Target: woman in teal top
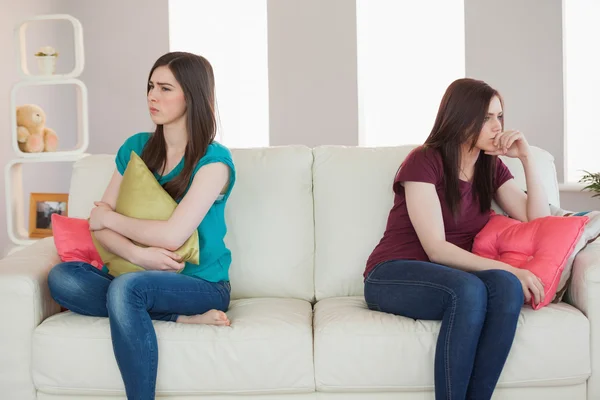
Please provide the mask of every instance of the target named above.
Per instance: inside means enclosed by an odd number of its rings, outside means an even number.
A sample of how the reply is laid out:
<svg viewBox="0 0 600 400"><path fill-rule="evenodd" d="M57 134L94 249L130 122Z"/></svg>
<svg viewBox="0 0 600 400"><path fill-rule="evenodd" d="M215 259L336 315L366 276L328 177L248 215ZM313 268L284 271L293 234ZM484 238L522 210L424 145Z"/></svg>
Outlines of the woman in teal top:
<svg viewBox="0 0 600 400"><path fill-rule="evenodd" d="M205 58L188 53L176 52L166 54L157 60L150 73L147 90L149 112L157 130L152 133L139 133L126 140L116 155L116 170L103 196L90 214L90 228L103 247L146 270L113 277L105 269L100 270L84 262L70 262L58 264L49 273L48 282L52 296L62 306L80 314L109 318L114 352L125 386L128 399L154 399L158 359L158 347L152 320L230 326L226 313L230 299L229 268L232 256L224 241L226 231L224 208L235 182L235 169L229 149L214 141L216 132L214 81L212 67ZM114 211L123 175L132 151L139 155L163 187L179 204L168 221L142 220L126 217ZM199 232L200 264L183 263L175 252L195 231ZM147 247L136 246L133 242L141 243Z"/></svg>

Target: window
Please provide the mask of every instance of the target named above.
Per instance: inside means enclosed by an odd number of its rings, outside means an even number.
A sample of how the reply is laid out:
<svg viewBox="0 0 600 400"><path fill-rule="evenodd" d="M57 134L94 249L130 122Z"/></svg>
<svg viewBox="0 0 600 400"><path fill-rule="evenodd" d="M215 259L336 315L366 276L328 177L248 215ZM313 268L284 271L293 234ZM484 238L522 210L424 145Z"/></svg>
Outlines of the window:
<svg viewBox="0 0 600 400"><path fill-rule="evenodd" d="M600 124L597 119L600 114L600 52L598 48L598 39L600 35L600 26L597 22L600 17L600 3L596 0L571 0L563 2L563 36L565 108L565 139L566 177L565 182L577 182L583 174L583 169L592 172L600 172Z"/></svg>
<svg viewBox="0 0 600 400"><path fill-rule="evenodd" d="M218 132L218 140L229 147L258 147L267 146L269 142L269 134L267 8L266 0L230 0L226 1L204 0L169 0L169 17L170 51L185 51L201 55L212 64L215 76L218 113L220 124Z"/></svg>
<svg viewBox="0 0 600 400"><path fill-rule="evenodd" d="M465 76L465 49L464 0L441 0L421 2L409 2L394 0L356 0L357 24L358 86L359 108L359 144L367 146L387 146L422 143L430 133L443 93L451 82Z"/></svg>

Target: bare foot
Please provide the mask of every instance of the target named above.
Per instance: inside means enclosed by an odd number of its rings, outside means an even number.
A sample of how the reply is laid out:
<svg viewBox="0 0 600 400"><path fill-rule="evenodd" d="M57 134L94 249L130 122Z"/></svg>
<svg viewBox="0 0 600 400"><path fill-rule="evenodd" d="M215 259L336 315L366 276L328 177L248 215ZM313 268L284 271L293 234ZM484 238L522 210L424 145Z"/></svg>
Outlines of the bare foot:
<svg viewBox="0 0 600 400"><path fill-rule="evenodd" d="M230 322L227 316L224 312L218 310L212 309L203 314L199 314L190 316L179 315L176 322L180 323L197 324L201 324L223 326L230 326Z"/></svg>

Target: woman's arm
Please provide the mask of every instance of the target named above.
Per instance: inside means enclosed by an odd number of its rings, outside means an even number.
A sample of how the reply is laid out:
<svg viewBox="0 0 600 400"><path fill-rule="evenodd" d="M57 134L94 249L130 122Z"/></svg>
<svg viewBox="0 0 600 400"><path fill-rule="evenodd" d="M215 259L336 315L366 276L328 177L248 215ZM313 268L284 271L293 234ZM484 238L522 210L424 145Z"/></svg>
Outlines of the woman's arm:
<svg viewBox="0 0 600 400"><path fill-rule="evenodd" d="M451 243L446 240L441 207L434 185L429 183L415 182L404 182L407 207L410 220L429 259L433 262L467 271L479 271L491 269L510 269L507 264L494 260L481 257L463 249Z"/></svg>
<svg viewBox="0 0 600 400"><path fill-rule="evenodd" d="M90 223L92 229L100 229L107 228L136 242L149 246L162 248L173 251L181 247L198 227L208 211L228 183L229 177L229 167L223 163L211 163L200 168L196 174L188 191L169 219L165 221L144 220L127 217L112 211L109 204L105 206L96 207Z"/></svg>
<svg viewBox="0 0 600 400"><path fill-rule="evenodd" d="M495 143L497 150L493 152L486 152L486 154L493 155L504 155L508 157L520 159L524 169L526 179L527 193L522 192L515 183L511 180L504 183L496 192L496 201L504 211L508 213L510 216L523 222L550 215L550 209L547 198L533 159L532 158L530 147L524 135L519 131L504 131L495 137Z"/></svg>
<svg viewBox="0 0 600 400"><path fill-rule="evenodd" d="M499 261L478 256L451 243L446 240L441 206L434 185L429 183L415 182L404 182L407 206L409 217L421 244L429 258L433 262L465 271L479 271L495 269L504 270L512 273L520 280L526 301L530 302L532 294L537 305L544 300L545 296L541 280L528 270L516 268Z"/></svg>
<svg viewBox="0 0 600 400"><path fill-rule="evenodd" d="M103 229L94 232L95 237L106 250L121 257L134 264L138 265L138 257L139 259L138 251L140 248L132 243L129 239L109 229Z"/></svg>
<svg viewBox="0 0 600 400"><path fill-rule="evenodd" d="M497 190L496 197L496 201L501 208L510 216L523 222L534 220L534 219L551 215L548 200L533 160L529 155L520 158L523 165L526 179L527 193L523 192L512 179L506 182Z"/></svg>
<svg viewBox="0 0 600 400"><path fill-rule="evenodd" d="M104 248L110 252L119 256L135 264L137 257L138 247L125 237L115 232L108 229L104 229L93 232L96 238ZM102 203L106 204L112 210L114 210L116 203L122 178L121 174L117 171L115 171L102 198Z"/></svg>
<svg viewBox="0 0 600 400"><path fill-rule="evenodd" d="M96 238L104 248L110 252L119 256L136 265L148 270L154 270L169 271L180 270L184 267L184 263L180 261L180 257L176 254L164 249L151 247L144 248L136 245L130 240L124 236L112 230L106 228L93 232ZM116 170L102 198L101 204L105 208L111 211L115 208L121 182L122 182L122 175Z"/></svg>
<svg viewBox="0 0 600 400"><path fill-rule="evenodd" d="M543 186L538 172L535 163L530 154L520 158L525 171L527 191L527 202L526 207L528 220L530 220L551 215L548 199Z"/></svg>

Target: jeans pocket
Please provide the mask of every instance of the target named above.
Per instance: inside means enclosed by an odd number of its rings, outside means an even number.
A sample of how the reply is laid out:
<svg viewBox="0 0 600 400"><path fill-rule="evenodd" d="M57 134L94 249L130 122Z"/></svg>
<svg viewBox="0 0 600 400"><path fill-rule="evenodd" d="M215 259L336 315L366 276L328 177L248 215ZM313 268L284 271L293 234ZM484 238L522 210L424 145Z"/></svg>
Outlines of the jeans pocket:
<svg viewBox="0 0 600 400"><path fill-rule="evenodd" d="M381 262L375 265L371 271L368 274L365 279L365 281L368 281L375 273L381 266L387 263L387 261L383 261L385 262Z"/></svg>

